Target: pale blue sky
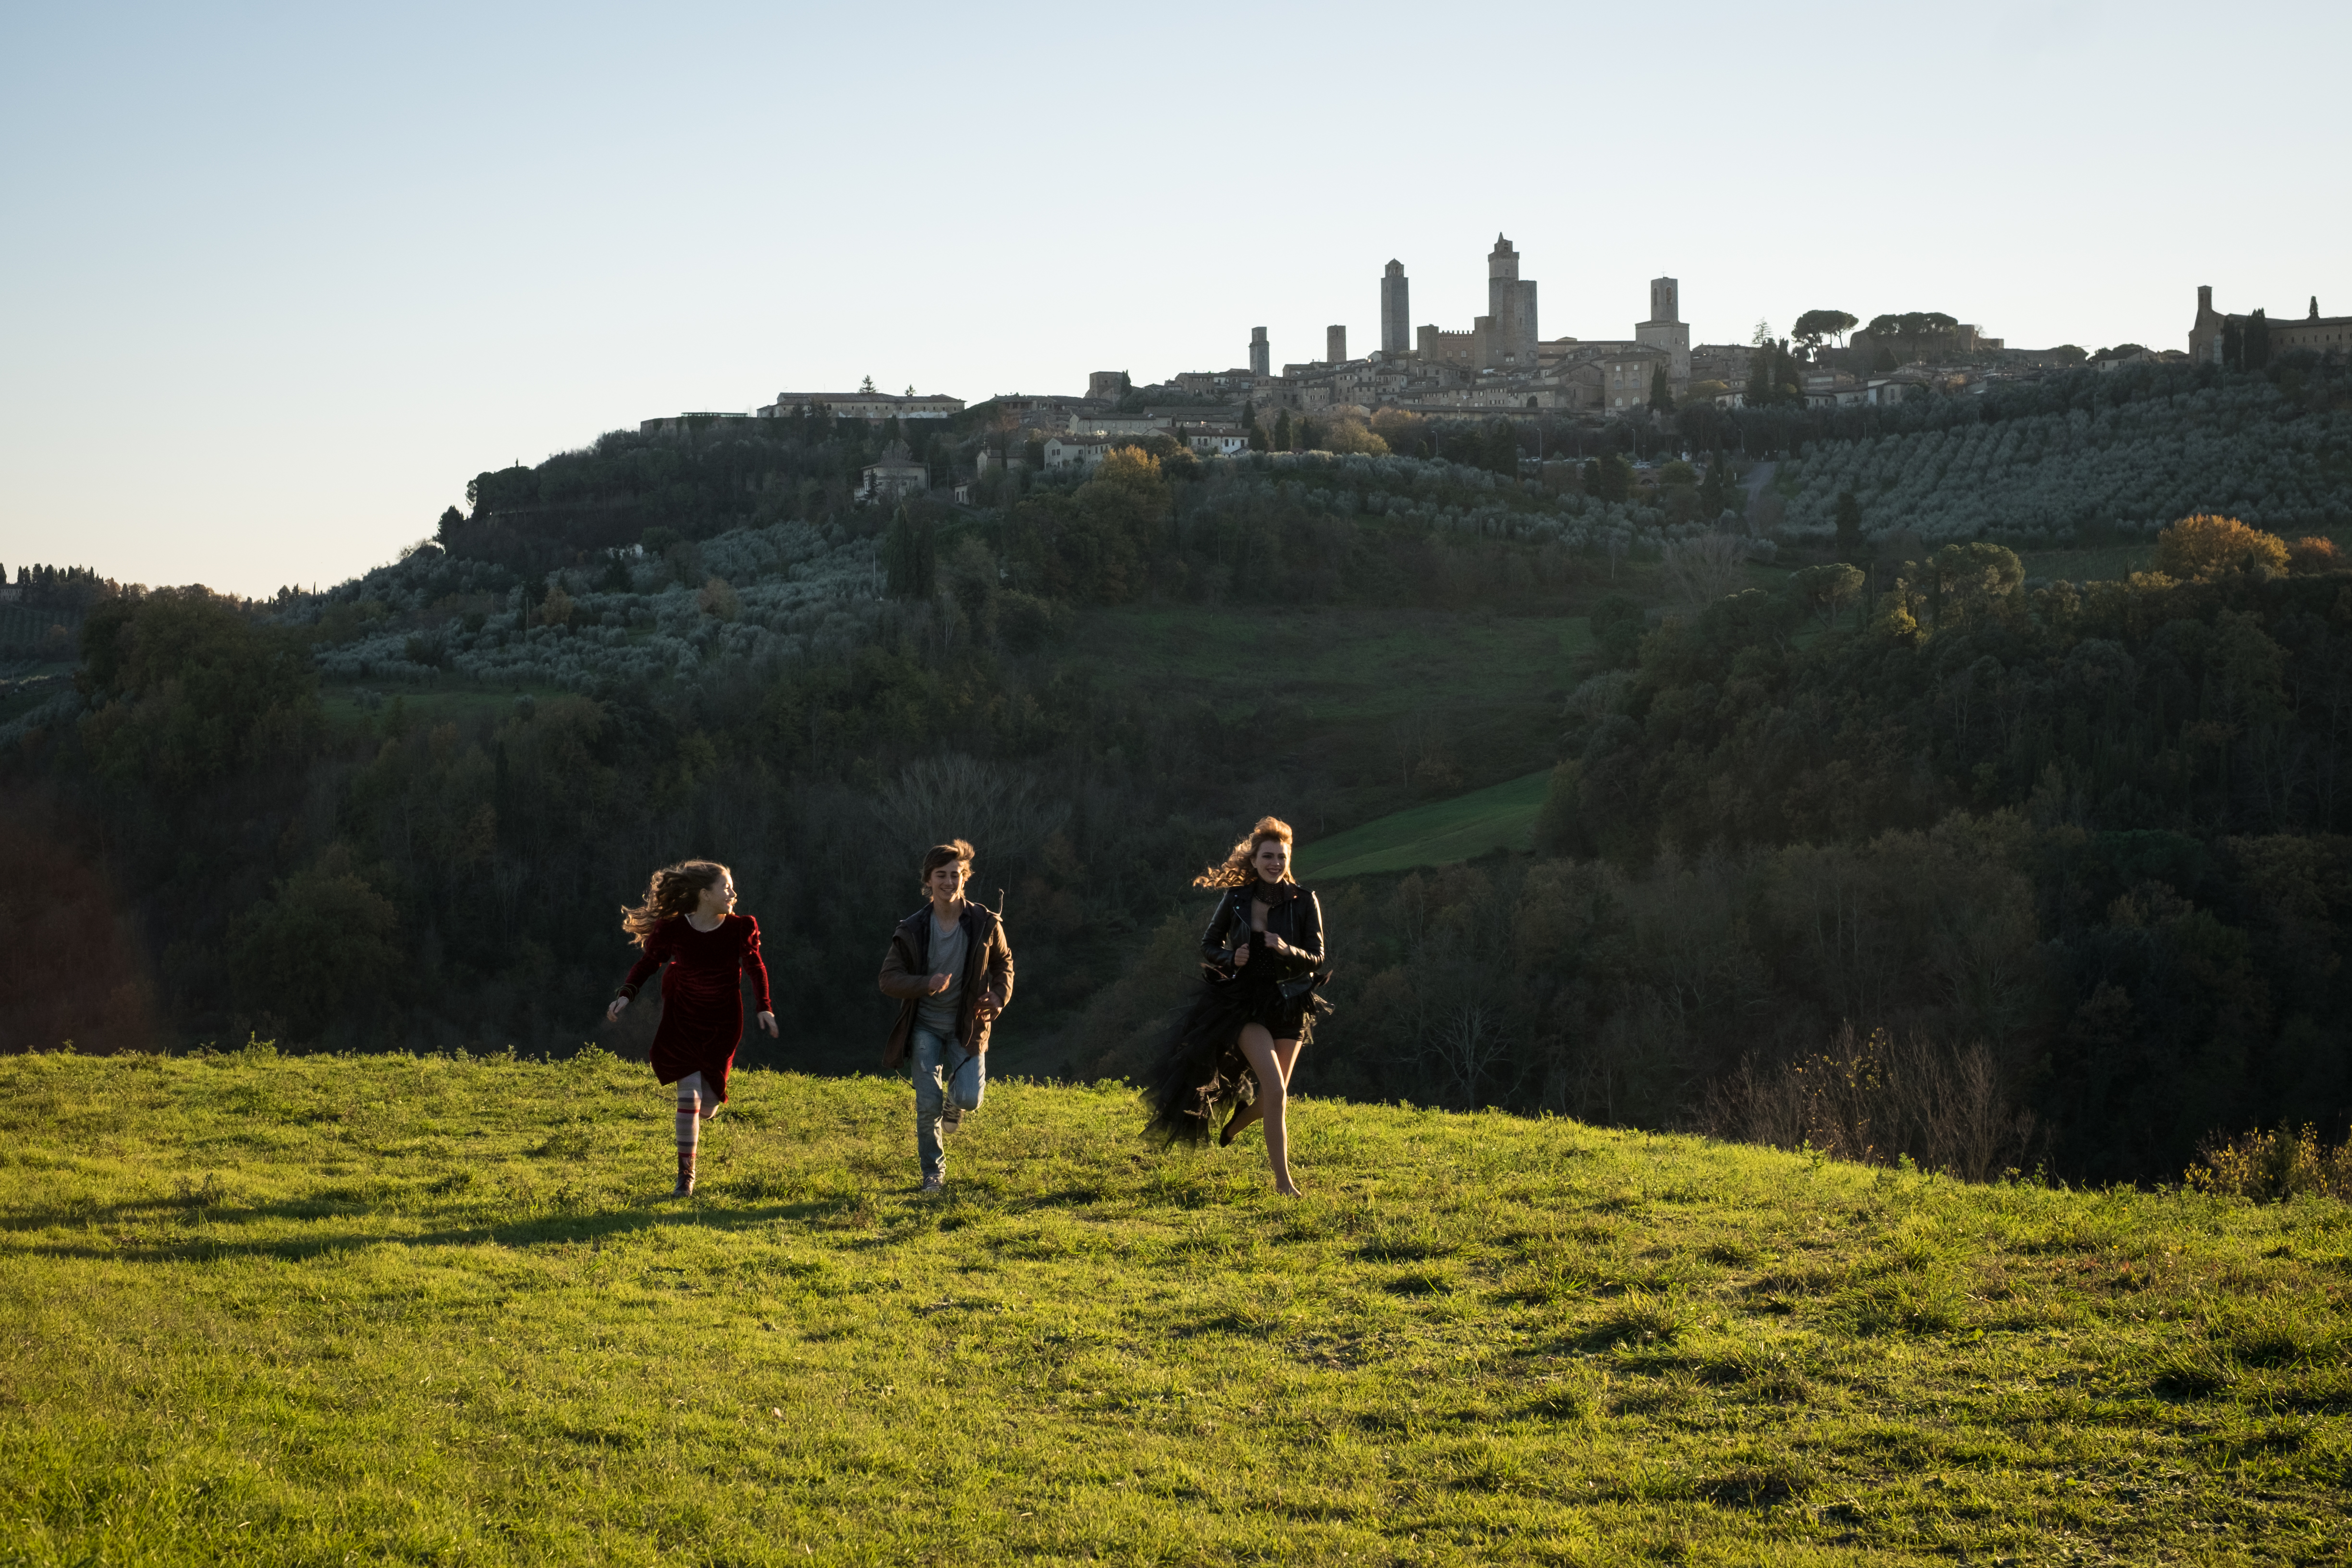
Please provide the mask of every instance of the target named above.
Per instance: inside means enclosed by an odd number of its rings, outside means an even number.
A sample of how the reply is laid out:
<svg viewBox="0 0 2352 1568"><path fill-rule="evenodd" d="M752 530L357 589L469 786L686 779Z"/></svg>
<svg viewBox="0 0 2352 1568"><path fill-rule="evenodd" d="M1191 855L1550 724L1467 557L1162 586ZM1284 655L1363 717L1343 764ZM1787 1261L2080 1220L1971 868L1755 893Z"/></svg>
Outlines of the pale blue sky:
<svg viewBox="0 0 2352 1568"><path fill-rule="evenodd" d="M1269 326L1276 362L1318 357L1327 323L1346 321L1358 352L1376 342L1379 272L1392 255L1407 265L1414 320L1463 328L1484 305L1484 254L1504 230L1539 284L1544 335L1625 336L1655 274L1675 274L1698 341L1746 341L1759 315L1782 331L1803 309L1943 310L2019 344L2181 343L2202 282L2229 308L2352 312L2352 119L2344 110L2352 6L2059 5L1307 6L110 6L35 7L17 0L0 25L0 562L78 562L121 579L256 592L349 576L425 534L477 470L540 458L656 414L750 408L781 390L878 384L961 395L1080 390L1090 369L1126 369L1140 380L1243 362L1250 326Z"/></svg>

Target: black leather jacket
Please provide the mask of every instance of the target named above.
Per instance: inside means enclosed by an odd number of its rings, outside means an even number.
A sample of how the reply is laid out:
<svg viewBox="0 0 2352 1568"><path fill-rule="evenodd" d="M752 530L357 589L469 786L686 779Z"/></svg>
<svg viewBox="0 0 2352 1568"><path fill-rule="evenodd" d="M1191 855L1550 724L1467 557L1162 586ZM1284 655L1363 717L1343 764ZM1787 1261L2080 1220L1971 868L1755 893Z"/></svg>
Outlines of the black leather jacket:
<svg viewBox="0 0 2352 1568"><path fill-rule="evenodd" d="M1271 963L1284 996L1294 999L1314 989L1326 975L1326 953L1318 900L1311 891L1292 883L1272 891L1254 880L1249 886L1225 890L1202 938L1202 962L1214 978L1230 981L1244 978L1260 964ZM1261 897L1269 902L1264 942L1244 967L1234 964L1234 954L1253 941L1250 904Z"/></svg>

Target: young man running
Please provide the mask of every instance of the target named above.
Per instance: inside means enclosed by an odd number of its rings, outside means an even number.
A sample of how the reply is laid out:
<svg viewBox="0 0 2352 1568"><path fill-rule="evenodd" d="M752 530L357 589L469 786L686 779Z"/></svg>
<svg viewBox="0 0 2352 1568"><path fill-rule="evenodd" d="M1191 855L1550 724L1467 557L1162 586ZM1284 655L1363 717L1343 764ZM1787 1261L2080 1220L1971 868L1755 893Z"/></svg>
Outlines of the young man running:
<svg viewBox="0 0 2352 1568"><path fill-rule="evenodd" d="M954 1130L963 1114L979 1109L984 1092L985 1056L992 1024L1009 1002L1013 988L1014 967L1000 918L962 896L975 850L966 840L932 847L922 861L922 879L929 902L898 924L879 972L880 989L902 1003L884 1055L885 1071L894 1071L912 1055L917 1142L924 1193L940 1192L944 1185L943 1132Z"/></svg>

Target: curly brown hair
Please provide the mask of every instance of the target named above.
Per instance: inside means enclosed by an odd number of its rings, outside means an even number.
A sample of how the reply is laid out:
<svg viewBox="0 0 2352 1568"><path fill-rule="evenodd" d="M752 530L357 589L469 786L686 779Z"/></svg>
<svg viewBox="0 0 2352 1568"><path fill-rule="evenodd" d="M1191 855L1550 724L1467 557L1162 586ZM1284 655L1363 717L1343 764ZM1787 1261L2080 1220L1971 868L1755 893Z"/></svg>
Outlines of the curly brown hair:
<svg viewBox="0 0 2352 1568"><path fill-rule="evenodd" d="M1261 844L1276 839L1287 847L1294 845L1293 828L1281 819L1270 816L1260 818L1248 835L1237 841L1222 863L1210 867L1193 879L1192 886L1203 888L1225 889L1244 887L1255 879L1256 874L1251 861ZM1286 868L1284 881L1294 880Z"/></svg>
<svg viewBox="0 0 2352 1568"><path fill-rule="evenodd" d="M702 891L715 885L721 877L731 877L730 868L718 862L693 858L670 865L653 872L642 904L624 908L622 924L633 942L642 948L647 939L665 921L695 909Z"/></svg>

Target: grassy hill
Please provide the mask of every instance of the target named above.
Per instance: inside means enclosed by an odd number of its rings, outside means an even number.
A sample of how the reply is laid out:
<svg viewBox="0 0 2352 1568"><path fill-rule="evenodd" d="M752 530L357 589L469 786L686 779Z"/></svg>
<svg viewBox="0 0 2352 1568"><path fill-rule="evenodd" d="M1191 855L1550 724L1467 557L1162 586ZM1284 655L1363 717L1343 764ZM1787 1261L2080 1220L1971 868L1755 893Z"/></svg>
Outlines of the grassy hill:
<svg viewBox="0 0 2352 1568"><path fill-rule="evenodd" d="M1301 876L1329 879L1454 863L1502 848L1526 850L1551 775L1546 769L1497 785L1394 813L1305 847L1299 864Z"/></svg>
<svg viewBox="0 0 2352 1568"><path fill-rule="evenodd" d="M34 1056L0 1060L0 1299L14 1327L0 1360L0 1563L1078 1562L2338 1562L2352 1380L2346 1358L2352 1218L2342 1205L1955 1184L1714 1143L1544 1121L1307 1101L1296 1112L1303 1203L1268 1197L1259 1144L1196 1156L1147 1151L1128 1090L1002 1083L952 1147L950 1194L915 1196L903 1086L751 1072L709 1138L702 1197L667 1205L668 1106L645 1068L594 1053L558 1065L445 1058L282 1058L265 1048L202 1058Z"/></svg>

